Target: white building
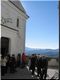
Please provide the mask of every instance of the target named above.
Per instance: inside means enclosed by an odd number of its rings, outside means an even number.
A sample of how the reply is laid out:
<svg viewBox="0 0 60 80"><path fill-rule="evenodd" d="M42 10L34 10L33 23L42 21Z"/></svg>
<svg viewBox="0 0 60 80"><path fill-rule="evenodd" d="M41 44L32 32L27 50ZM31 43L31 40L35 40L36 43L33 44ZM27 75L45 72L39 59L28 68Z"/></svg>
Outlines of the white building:
<svg viewBox="0 0 60 80"><path fill-rule="evenodd" d="M18 0L12 1L14 0L6 0L8 1L1 0L1 53L4 54L9 54L7 53L12 54L18 55L16 54L21 53L23 53L25 49L25 39L26 25L26 20L28 19L28 15L27 15L25 10L22 5L20 1Z"/></svg>

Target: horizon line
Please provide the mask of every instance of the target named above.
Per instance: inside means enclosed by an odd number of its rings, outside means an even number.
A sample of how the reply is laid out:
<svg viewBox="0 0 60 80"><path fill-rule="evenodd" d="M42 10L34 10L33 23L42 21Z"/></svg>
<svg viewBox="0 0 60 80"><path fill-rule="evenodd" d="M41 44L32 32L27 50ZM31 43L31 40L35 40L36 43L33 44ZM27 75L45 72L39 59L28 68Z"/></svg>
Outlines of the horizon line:
<svg viewBox="0 0 60 80"><path fill-rule="evenodd" d="M26 48L38 49L60 49L58 48L41 48L37 47L39 48L35 47L37 48L25 46L25 48L28 47Z"/></svg>

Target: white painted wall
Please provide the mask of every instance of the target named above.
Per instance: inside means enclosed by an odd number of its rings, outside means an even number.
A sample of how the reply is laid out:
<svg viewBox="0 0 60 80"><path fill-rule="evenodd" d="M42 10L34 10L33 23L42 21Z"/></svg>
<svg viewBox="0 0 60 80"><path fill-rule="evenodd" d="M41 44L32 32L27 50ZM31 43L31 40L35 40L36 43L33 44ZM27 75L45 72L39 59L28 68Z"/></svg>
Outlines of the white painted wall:
<svg viewBox="0 0 60 80"><path fill-rule="evenodd" d="M8 1L2 1L1 4L1 17L7 18L11 18L12 19L12 23L7 22L9 23L4 23L4 25L17 30L19 31L15 31L10 29L3 26L1 26L1 35L2 37L6 37L10 38L10 47L9 45L10 49L9 53L11 54L15 54L24 52L25 48L25 34L26 22L27 16L16 8L13 4ZM16 24L17 26L17 18L19 18L19 28L17 28ZM1 23L2 23L2 22L1 21Z"/></svg>
<svg viewBox="0 0 60 80"><path fill-rule="evenodd" d="M12 28L17 29L18 29L16 25L17 19L18 17L20 22L19 28L20 27L21 28L23 26L26 19L26 15L25 17L22 12L18 9L11 3L8 1L2 1L1 4L2 5L1 8L1 14L2 12L1 17L5 16L3 17L6 18L11 18L12 19L12 23L10 23L4 24Z"/></svg>

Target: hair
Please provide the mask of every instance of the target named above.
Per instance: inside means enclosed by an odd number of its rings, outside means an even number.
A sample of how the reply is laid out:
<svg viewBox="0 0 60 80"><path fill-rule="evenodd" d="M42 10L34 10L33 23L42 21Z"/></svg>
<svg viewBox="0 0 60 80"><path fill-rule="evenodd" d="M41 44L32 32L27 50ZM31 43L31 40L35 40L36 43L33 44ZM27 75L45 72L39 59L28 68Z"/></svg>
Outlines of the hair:
<svg viewBox="0 0 60 80"><path fill-rule="evenodd" d="M12 54L13 57L16 57L14 56L16 55Z"/></svg>

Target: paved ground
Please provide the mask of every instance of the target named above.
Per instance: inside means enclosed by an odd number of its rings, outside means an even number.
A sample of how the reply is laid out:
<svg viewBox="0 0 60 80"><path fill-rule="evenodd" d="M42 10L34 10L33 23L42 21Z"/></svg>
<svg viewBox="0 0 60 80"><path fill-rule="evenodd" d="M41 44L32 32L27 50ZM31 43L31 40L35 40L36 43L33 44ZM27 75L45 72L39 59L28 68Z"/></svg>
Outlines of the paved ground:
<svg viewBox="0 0 60 80"><path fill-rule="evenodd" d="M51 79L53 76L53 79L59 79L59 70L58 69L54 69L48 68L47 72L47 76L46 79ZM37 68L35 68L35 75L37 75ZM28 72L29 70L29 66L27 66ZM31 71L30 70L30 72L31 72Z"/></svg>
<svg viewBox="0 0 60 80"><path fill-rule="evenodd" d="M28 68L20 69L22 68L17 68L17 72L15 73L10 74L12 73L5 74L5 76L1 76L1 79L32 79L31 73L26 69Z"/></svg>
<svg viewBox="0 0 60 80"><path fill-rule="evenodd" d="M5 76L0 77L3 79L39 79L36 77L37 73L35 69L35 76L33 77L32 78L31 71L29 71L29 67L27 65L26 68L22 69L21 68L17 68L17 72L12 74L11 73L5 74ZM51 79L54 75L55 80L56 78L59 79L58 73L59 75L58 71L59 73L59 71L55 69L48 69L47 74L48 74L47 79ZM55 75L55 73L56 73L56 74Z"/></svg>

